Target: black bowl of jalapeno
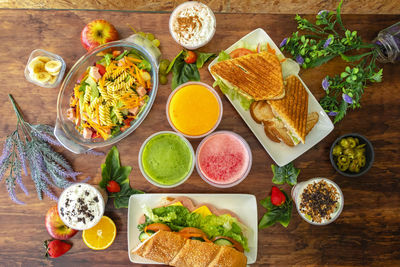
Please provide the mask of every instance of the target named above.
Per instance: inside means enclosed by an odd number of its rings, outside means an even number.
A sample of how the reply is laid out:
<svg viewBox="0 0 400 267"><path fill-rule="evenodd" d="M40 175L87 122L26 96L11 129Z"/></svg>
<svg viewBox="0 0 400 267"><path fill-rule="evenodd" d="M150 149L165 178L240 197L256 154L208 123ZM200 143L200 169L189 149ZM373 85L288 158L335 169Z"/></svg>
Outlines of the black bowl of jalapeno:
<svg viewBox="0 0 400 267"><path fill-rule="evenodd" d="M341 136L335 140L331 147L330 152L330 160L335 170L344 176L351 177L357 177L362 175L366 173L371 167L373 163L374 159L374 152L373 147L370 141L365 137L359 134L355 133L349 133Z"/></svg>

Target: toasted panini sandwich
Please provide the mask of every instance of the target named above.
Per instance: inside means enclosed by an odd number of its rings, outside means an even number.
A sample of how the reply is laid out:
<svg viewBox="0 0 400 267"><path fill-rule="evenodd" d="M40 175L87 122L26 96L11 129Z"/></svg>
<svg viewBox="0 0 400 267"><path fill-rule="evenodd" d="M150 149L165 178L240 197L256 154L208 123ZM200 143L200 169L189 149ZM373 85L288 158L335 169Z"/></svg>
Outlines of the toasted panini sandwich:
<svg viewBox="0 0 400 267"><path fill-rule="evenodd" d="M267 136L274 142L283 142L289 146L294 146L301 142L305 144L305 137L312 129L319 119L318 113L314 112L307 114L308 110L308 95L300 80L295 76L290 76L285 81L285 90L286 92L285 97L279 100L253 102L250 111L254 120L258 123L262 122L264 126L264 130Z"/></svg>
<svg viewBox="0 0 400 267"><path fill-rule="evenodd" d="M242 95L248 99L257 101L264 100L268 100L281 99L285 94L283 82L281 65L277 56L267 52L262 52L260 53L250 54L236 58L223 61L217 63L210 68L212 74L220 79L228 86L235 89Z"/></svg>

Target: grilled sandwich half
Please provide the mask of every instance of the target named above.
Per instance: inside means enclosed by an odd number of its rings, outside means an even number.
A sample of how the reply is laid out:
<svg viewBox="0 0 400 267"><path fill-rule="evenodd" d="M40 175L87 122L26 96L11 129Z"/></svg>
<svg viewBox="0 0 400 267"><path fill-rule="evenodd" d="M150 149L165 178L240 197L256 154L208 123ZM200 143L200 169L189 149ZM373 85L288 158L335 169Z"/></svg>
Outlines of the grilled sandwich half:
<svg viewBox="0 0 400 267"><path fill-rule="evenodd" d="M285 89L286 93L284 98L277 100L254 102L250 109L251 114L254 120L259 123L263 122L265 134L274 142L283 142L289 146L294 146L301 142L305 144L305 137L312 129L319 119L318 113L314 112L308 114L308 95L301 81L295 76L290 76L285 81Z"/></svg>
<svg viewBox="0 0 400 267"><path fill-rule="evenodd" d="M231 88L233 88L246 98L254 101L281 99L285 94L281 65L277 56L267 52L262 52L247 55L232 59L225 60L217 63L210 68L212 74L222 80L225 84Z"/></svg>

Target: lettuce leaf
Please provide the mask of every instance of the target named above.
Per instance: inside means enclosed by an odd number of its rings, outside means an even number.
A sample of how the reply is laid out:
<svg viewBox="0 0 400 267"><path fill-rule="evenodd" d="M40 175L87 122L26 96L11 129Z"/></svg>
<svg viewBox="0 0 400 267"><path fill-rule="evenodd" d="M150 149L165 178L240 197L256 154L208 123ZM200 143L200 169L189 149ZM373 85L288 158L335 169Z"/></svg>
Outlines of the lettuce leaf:
<svg viewBox="0 0 400 267"><path fill-rule="evenodd" d="M218 85L221 91L226 95L232 100L238 100L240 103L241 107L245 110L249 110L250 106L254 100L250 99L247 98L239 93L238 92L238 91L228 86L218 77L214 83L213 86L214 87Z"/></svg>
<svg viewBox="0 0 400 267"><path fill-rule="evenodd" d="M215 216L217 215L209 215L204 217L197 213L191 213L186 207L180 206L173 206L161 207L152 209L144 205L144 213L146 217L146 221L144 224L138 225L138 229L144 229L145 226L152 223L165 223L174 231L178 231L185 227L195 227L200 229L205 232L210 239L220 236L224 236L232 238L240 243L247 252L248 250L248 246L247 239L241 230L246 228L236 219L228 215Z"/></svg>

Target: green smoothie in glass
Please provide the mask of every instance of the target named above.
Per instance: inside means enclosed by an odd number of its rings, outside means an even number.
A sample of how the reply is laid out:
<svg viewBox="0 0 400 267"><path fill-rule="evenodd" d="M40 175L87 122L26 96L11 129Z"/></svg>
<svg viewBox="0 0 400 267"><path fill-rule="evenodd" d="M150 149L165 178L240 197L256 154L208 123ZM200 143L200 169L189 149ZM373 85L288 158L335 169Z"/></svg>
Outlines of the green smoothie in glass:
<svg viewBox="0 0 400 267"><path fill-rule="evenodd" d="M189 176L193 169L193 160L194 162L193 150L189 142L183 137L171 132L160 132L148 138L142 146L141 151L141 170L144 176L151 182L153 181L155 185L158 185L167 187L179 184Z"/></svg>

